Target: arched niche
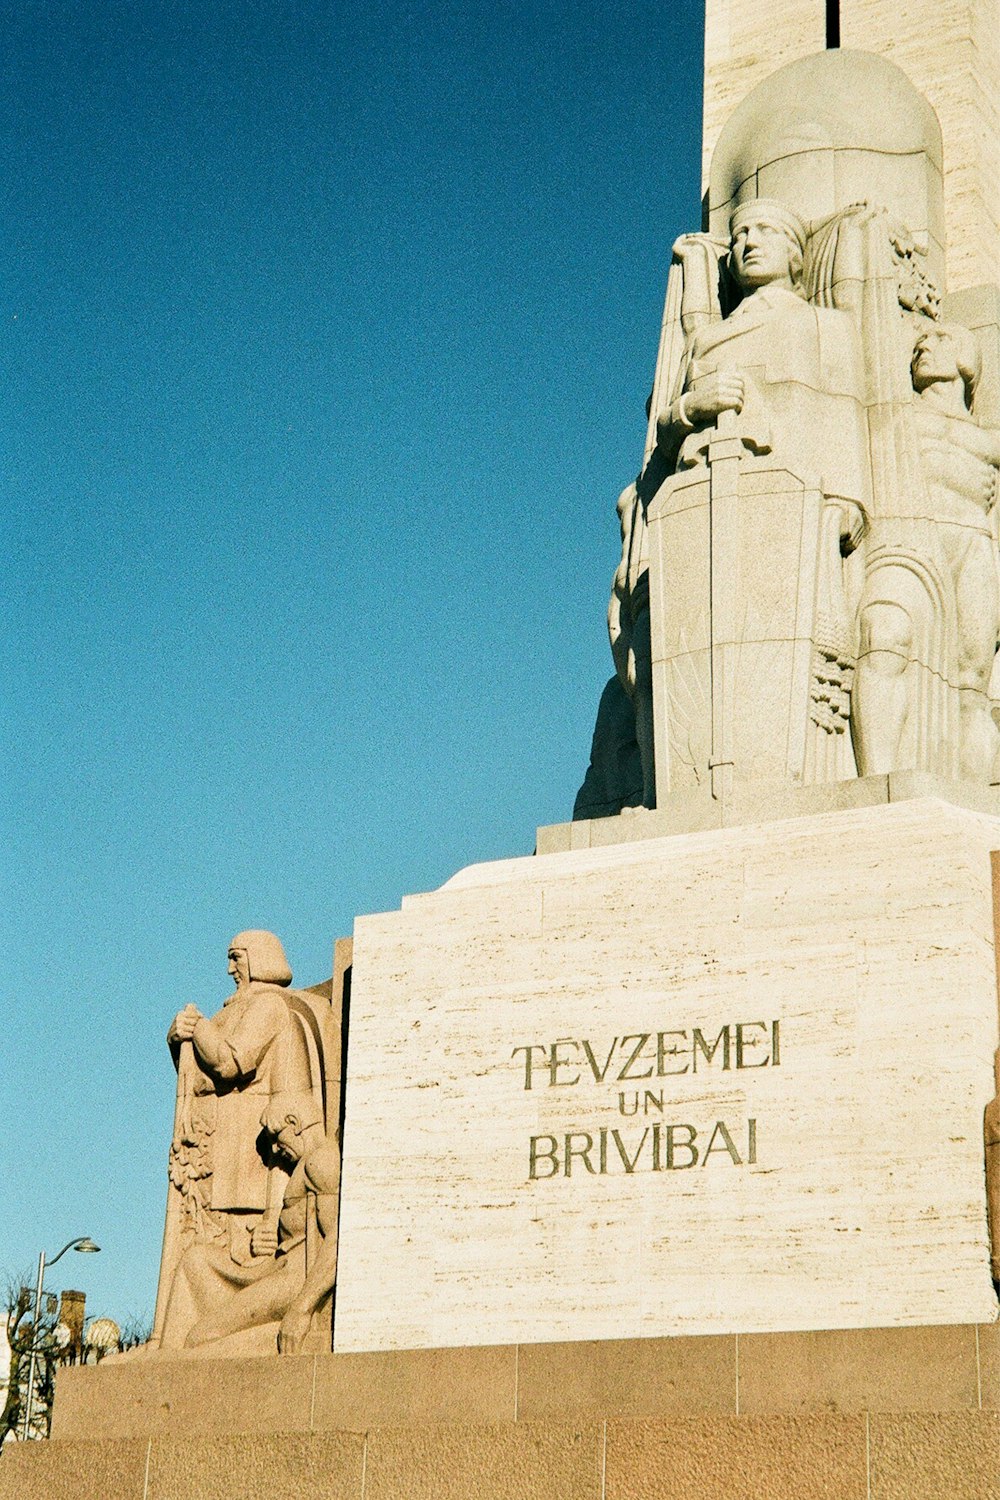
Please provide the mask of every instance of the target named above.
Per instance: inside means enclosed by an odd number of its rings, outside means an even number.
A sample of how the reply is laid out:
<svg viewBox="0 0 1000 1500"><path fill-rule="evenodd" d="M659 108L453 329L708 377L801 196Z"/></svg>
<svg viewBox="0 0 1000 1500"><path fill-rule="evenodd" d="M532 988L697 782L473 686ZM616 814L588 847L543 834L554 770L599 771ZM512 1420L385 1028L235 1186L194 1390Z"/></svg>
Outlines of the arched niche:
<svg viewBox="0 0 1000 1500"><path fill-rule="evenodd" d="M928 271L943 292L945 244L941 129L935 111L899 68L883 56L857 50L834 49L813 54L784 65L760 84L738 105L722 130L713 155L708 192L708 229L725 236L733 207L751 198L764 197L782 200L806 220L817 220L863 199L886 206L909 228L919 248L926 250Z"/></svg>

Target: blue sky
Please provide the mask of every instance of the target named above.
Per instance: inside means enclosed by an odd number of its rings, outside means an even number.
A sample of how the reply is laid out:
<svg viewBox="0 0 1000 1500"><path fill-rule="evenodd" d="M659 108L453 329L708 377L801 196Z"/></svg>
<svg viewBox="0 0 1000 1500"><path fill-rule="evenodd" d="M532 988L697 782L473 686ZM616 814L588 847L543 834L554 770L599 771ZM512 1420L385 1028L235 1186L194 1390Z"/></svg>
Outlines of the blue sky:
<svg viewBox="0 0 1000 1500"><path fill-rule="evenodd" d="M235 929L265 925L281 933L299 984L329 976L333 940L361 913L389 909L471 862L532 852L535 825L567 819L586 764L597 697L611 669L604 615L618 544L615 500L639 463L671 241L698 224L702 18L700 1L550 4L182 3L28 1L2 7L0 237L0 454L4 561L2 709L6 1019L0 1150L0 1270L20 1271L79 1232L95 1236L103 1255L61 1263L51 1284L87 1290L89 1311L113 1316L153 1309L174 1088L164 1035L174 1011L191 999L211 1014L229 993L225 948Z"/></svg>

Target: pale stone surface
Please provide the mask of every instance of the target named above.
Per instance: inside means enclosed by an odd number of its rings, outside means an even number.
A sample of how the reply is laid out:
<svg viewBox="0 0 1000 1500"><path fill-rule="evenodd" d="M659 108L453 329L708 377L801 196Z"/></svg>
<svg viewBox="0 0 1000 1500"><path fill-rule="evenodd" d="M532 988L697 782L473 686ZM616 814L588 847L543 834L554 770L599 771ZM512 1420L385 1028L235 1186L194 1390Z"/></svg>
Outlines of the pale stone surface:
<svg viewBox="0 0 1000 1500"><path fill-rule="evenodd" d="M996 280L1000 261L1000 5L996 0L914 0L903 8L889 0L854 0L842 6L842 45L880 52L898 64L930 102L940 119L944 139L945 205L949 289L956 290Z"/></svg>
<svg viewBox="0 0 1000 1500"><path fill-rule="evenodd" d="M703 126L703 188L707 189L711 159L720 132L731 113L754 88L782 65L826 47L825 5L822 0L778 0L766 5L759 0L706 0Z"/></svg>
<svg viewBox="0 0 1000 1500"><path fill-rule="evenodd" d="M785 776L794 781L827 781L855 774L847 729L853 642L850 572L841 558L857 549L870 501L862 338L854 317L833 305L850 265L866 263L852 241L865 231L848 224L824 231L824 245L839 236L807 283L804 260L811 243L807 226L791 207L757 198L734 210L728 244L705 236L685 236L675 244L666 322L677 332L661 344L652 404L654 445L622 513L623 552L608 611L612 648L622 681L634 698L646 807L711 778L714 795L724 800L736 782Z"/></svg>
<svg viewBox="0 0 1000 1500"><path fill-rule="evenodd" d="M932 110L895 65L866 53L831 52L789 64L746 97L720 137L712 170L711 235L683 235L674 246L643 469L618 502L623 550L609 605L609 634L620 682L632 699L647 809L709 784L723 810L741 784L785 779L796 786L909 770L989 784L1000 781L1000 735L995 724L1000 616L995 509L1000 458L1000 429L989 424L1000 402L1000 329L987 288L952 300L973 326L942 322L934 261L940 262L940 140Z"/></svg>
<svg viewBox="0 0 1000 1500"><path fill-rule="evenodd" d="M625 815L541 826L536 831L536 853L541 854L561 853L571 849L597 848L620 843L827 812L902 802L929 795L968 810L1000 816L1000 787L951 780L922 772L895 772L890 775L870 776L847 781L796 787L786 782L763 782L736 788L725 804L714 798L707 786L672 796L658 809L632 809Z"/></svg>
<svg viewBox="0 0 1000 1500"><path fill-rule="evenodd" d="M949 288L957 290L995 280L1000 259L1000 3L996 0L916 0L902 8L891 0L859 0L839 6L842 47L880 53L896 63L931 103L940 120L944 142L944 189ZM763 5L760 0L707 0L703 153L705 186L715 145L730 113L776 68L825 48L825 0L789 0Z"/></svg>
<svg viewBox="0 0 1000 1500"><path fill-rule="evenodd" d="M991 1270L995 1284L1000 1282L1000 1049L994 1059L995 1095L985 1109L983 1125L988 1213L991 1254Z"/></svg>
<svg viewBox="0 0 1000 1500"><path fill-rule="evenodd" d="M265 1150L290 1169L270 1255L263 1244L249 1264L235 1263L226 1244L196 1242L183 1251L174 1274L160 1342L162 1351L213 1346L232 1336L278 1324L277 1346L280 1353L301 1354L315 1318L328 1303L336 1278L340 1156L334 1127L329 1138L319 1103L310 1093L274 1093L262 1114L260 1140Z"/></svg>
<svg viewBox="0 0 1000 1500"><path fill-rule="evenodd" d="M975 408L981 423L991 427L1000 426L1000 286L990 284L967 289L947 295L942 302L942 313L945 318L970 330L975 334L982 362L982 375L976 386Z"/></svg>
<svg viewBox="0 0 1000 1500"><path fill-rule="evenodd" d="M152 1339L136 1357L210 1344L240 1355L257 1348L299 1354L309 1340L329 1348L331 1293L336 1273L341 1051L340 1036L343 965L339 971L340 990L292 991L292 974L279 939L271 932L252 930L235 935L227 957L236 990L212 1020L190 1003L177 1014L167 1034L179 1078L160 1282Z"/></svg>
<svg viewBox="0 0 1000 1500"><path fill-rule="evenodd" d="M918 334L911 359L912 382L917 395L911 410L925 482L874 507L860 614L860 639L852 710L858 769L863 775L934 764L967 780L996 781L1000 736L992 718L989 688L996 654L1000 614L994 510L1000 466L1000 430L983 427L973 413L973 397L982 367L975 338L960 326L928 321Z"/></svg>
<svg viewBox="0 0 1000 1500"><path fill-rule="evenodd" d="M1000 845L1000 821L927 801L474 867L394 913L357 921L336 1342L341 1350L464 1343L980 1321L994 1318L983 1176L982 1111L991 1094L997 1028L989 849ZM716 1055L692 1072L695 1027ZM630 1070L621 1037L647 1038ZM693 1127L699 1165L685 1165Z"/></svg>
<svg viewBox="0 0 1000 1500"><path fill-rule="evenodd" d="M897 222L904 223L925 256L930 280L940 287L944 281L945 237L941 127L930 104L897 65L871 52L836 49L810 54L769 74L729 116L713 152L708 193L708 228L715 234L727 234L731 212L740 203L758 197L777 198L793 207L805 219L818 222L862 199L883 205Z"/></svg>

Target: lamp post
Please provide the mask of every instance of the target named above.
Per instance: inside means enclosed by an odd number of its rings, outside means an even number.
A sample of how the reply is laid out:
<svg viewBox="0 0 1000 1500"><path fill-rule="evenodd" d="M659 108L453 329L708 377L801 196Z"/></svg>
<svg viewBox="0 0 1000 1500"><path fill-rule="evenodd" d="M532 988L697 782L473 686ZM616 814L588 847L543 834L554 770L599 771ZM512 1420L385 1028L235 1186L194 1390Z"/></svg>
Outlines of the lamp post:
<svg viewBox="0 0 1000 1500"><path fill-rule="evenodd" d="M40 1317L45 1270L47 1265L54 1265L66 1251L73 1249L81 1253L96 1253L101 1249L90 1237L82 1236L69 1241L55 1256L47 1260L44 1250L40 1253L34 1305L34 1315L28 1377L22 1428L22 1440L28 1440L33 1408L34 1386Z"/></svg>

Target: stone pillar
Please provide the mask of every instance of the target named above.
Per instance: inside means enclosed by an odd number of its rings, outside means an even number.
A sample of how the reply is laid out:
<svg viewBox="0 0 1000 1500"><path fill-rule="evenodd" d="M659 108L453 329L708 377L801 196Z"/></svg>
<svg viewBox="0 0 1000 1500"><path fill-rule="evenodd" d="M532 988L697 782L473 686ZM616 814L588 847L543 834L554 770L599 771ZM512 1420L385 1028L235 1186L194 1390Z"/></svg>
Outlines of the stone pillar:
<svg viewBox="0 0 1000 1500"><path fill-rule="evenodd" d="M915 0L902 9L895 0L841 0L841 45L881 52L899 65L933 106L941 123L944 145L948 288L953 291L996 280L1000 256L1000 0Z"/></svg>
<svg viewBox="0 0 1000 1500"><path fill-rule="evenodd" d="M705 61L703 123L703 188L707 188L712 155L720 130L733 110L756 85L782 65L826 47L825 0L706 0Z"/></svg>

